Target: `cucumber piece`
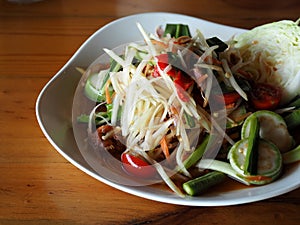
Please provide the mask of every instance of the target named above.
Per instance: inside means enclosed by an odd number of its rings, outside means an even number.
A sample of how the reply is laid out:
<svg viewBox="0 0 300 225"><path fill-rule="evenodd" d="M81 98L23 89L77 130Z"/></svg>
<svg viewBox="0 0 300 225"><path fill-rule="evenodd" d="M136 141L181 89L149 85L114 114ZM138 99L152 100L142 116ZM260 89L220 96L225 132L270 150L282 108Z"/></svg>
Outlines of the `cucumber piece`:
<svg viewBox="0 0 300 225"><path fill-rule="evenodd" d="M288 130L287 125L283 118L278 114L274 112L266 110L260 110L262 111L257 111L251 114L245 121L242 127L241 134L241 138L244 139L249 137L250 130L250 126L249 122L254 115L258 118L260 126L259 134L260 138L273 142L279 149L281 152L285 152L291 149L294 143L293 137L290 135Z"/></svg>
<svg viewBox="0 0 300 225"><path fill-rule="evenodd" d="M209 189L209 188L222 182L223 182L226 176L225 174L217 171L213 171L192 180L188 181L183 184L183 188L185 192L189 195L193 196L198 195L204 192Z"/></svg>
<svg viewBox="0 0 300 225"><path fill-rule="evenodd" d="M248 137L239 141L231 148L228 155L229 161L233 169L239 174L252 184L260 185L264 184L269 183L278 177L281 172L282 168L282 157L280 152L276 145L271 142L267 141L263 139L259 139L258 146L257 174L254 176L249 176L245 172L244 168L247 151L247 148L249 141Z"/></svg>
<svg viewBox="0 0 300 225"><path fill-rule="evenodd" d="M249 175L256 175L257 173L258 150L259 132L259 122L256 116L252 116L249 122L249 129L250 129L249 133L248 142L245 159L244 168L244 172Z"/></svg>

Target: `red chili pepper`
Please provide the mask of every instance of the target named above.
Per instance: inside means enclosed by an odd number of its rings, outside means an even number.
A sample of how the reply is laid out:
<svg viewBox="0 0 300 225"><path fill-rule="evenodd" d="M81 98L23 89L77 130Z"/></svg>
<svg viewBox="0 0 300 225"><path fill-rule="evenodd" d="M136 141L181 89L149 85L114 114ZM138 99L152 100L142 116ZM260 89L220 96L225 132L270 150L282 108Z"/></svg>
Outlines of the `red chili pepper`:
<svg viewBox="0 0 300 225"><path fill-rule="evenodd" d="M121 155L121 159L123 167L125 170L127 172L132 175L134 175L141 178L149 178L155 176L156 172L155 168L142 159L136 156L134 156L128 153L124 153Z"/></svg>
<svg viewBox="0 0 300 225"><path fill-rule="evenodd" d="M258 110L264 110L262 109L269 110L274 109L279 105L281 98L281 94L282 94L280 89L269 84L262 83L258 83L254 85L253 84L252 91L250 94L250 100L254 108Z"/></svg>

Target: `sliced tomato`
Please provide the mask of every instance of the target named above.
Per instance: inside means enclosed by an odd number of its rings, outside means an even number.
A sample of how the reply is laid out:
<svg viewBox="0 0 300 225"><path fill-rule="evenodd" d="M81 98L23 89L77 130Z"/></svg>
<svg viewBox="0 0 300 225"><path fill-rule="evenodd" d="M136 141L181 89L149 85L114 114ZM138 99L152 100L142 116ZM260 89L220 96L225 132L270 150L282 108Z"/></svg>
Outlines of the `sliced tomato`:
<svg viewBox="0 0 300 225"><path fill-rule="evenodd" d="M122 165L126 172L132 175L142 178L147 178L154 177L156 173L156 172L155 168L148 163L142 159L136 156L134 156L129 153L126 152L121 155L121 157Z"/></svg>
<svg viewBox="0 0 300 225"><path fill-rule="evenodd" d="M171 77L172 77L174 82L176 85L178 93L178 95L183 101L187 101L190 99L188 98L187 97L187 93L184 93L188 88L192 86L194 82L193 79L180 70L176 68L171 68L168 72L167 74ZM162 54L155 57L158 59L158 66L159 66L161 70L163 70L169 65L168 62L168 54ZM155 77L159 77L160 75L157 65L156 67L155 65L154 70L152 76Z"/></svg>
<svg viewBox="0 0 300 225"><path fill-rule="evenodd" d="M173 68L171 68L167 73L170 77L174 77L173 78L177 76L177 71ZM153 77L160 77L160 73L157 66L155 66L152 74ZM162 71L163 70L169 65L168 64L161 66L160 64L159 66Z"/></svg>
<svg viewBox="0 0 300 225"><path fill-rule="evenodd" d="M175 84L176 90L179 98L184 102L188 102L190 99L189 94L185 91L187 90L184 90L181 86L176 83Z"/></svg>
<svg viewBox="0 0 300 225"><path fill-rule="evenodd" d="M167 53L163 54L161 54L157 56L154 57L156 57L158 61L157 63L160 69L163 70L169 65L169 62L168 57L169 57ZM154 70L152 76L155 77L159 77L160 75L159 70L158 72L158 67L156 66L155 65ZM172 77L176 76L176 71L173 67L169 72L168 70L168 75Z"/></svg>
<svg viewBox="0 0 300 225"><path fill-rule="evenodd" d="M216 96L216 100L220 102L224 99L224 104L227 105L235 103L240 99L241 99L241 97L238 93L234 91L234 92L223 93L223 95L218 95Z"/></svg>
<svg viewBox="0 0 300 225"><path fill-rule="evenodd" d="M174 78L174 83L177 84L185 90L186 90L193 85L194 82L193 79L188 76L189 75L183 74L183 72L179 70L178 70L175 77Z"/></svg>
<svg viewBox="0 0 300 225"><path fill-rule="evenodd" d="M167 66L169 61L169 57L167 53L163 53L165 54L161 54L157 56L155 56L158 60L159 66L163 69Z"/></svg>
<svg viewBox="0 0 300 225"><path fill-rule="evenodd" d="M257 83L252 86L252 90L250 94L250 99L251 103L255 109L260 110L269 110L274 109L279 105L281 98L282 94L281 90L277 87L264 83Z"/></svg>

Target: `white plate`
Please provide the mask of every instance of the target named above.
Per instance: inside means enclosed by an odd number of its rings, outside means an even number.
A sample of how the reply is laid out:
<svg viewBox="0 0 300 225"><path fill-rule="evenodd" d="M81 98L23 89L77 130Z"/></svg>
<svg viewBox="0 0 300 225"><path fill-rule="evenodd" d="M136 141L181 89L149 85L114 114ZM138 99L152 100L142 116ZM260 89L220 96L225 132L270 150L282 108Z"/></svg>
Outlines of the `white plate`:
<svg viewBox="0 0 300 225"><path fill-rule="evenodd" d="M157 26L169 23L181 23L188 24L193 34L196 29L200 29L206 37L216 36L224 40L226 40L234 35L245 31L245 30L222 25L206 21L196 18L179 14L165 13L157 12L159 13L152 13L138 14L122 18L108 24L97 31L84 43L66 64L46 85L41 92L37 100L36 107L36 115L40 126L44 134L57 151L65 157L69 162L89 175L106 184L125 192L145 198L167 203L194 206L216 206L233 205L253 202L277 196L286 193L299 187L300 185L300 168L299 164L292 167L278 180L268 185L251 188L235 189L214 193L208 194L198 197L192 197L182 198L177 196L167 189L162 189L149 186L126 186L115 183L101 176L92 169L82 156L75 141L72 129L72 104L74 93L81 76L74 67L81 67L86 68L99 56L103 53L102 48L113 48L118 45L133 41L138 41L142 39L141 35L136 27L136 22L141 23L146 31L153 32Z"/></svg>

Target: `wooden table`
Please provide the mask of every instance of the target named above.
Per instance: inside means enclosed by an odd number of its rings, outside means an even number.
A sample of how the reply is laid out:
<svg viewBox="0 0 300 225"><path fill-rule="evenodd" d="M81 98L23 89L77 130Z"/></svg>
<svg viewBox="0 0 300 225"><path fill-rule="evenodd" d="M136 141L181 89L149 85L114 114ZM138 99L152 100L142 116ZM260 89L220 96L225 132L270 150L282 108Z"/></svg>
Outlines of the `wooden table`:
<svg viewBox="0 0 300 225"><path fill-rule="evenodd" d="M300 224L300 189L271 199L249 204L224 207L191 207L166 204L144 199L121 192L90 177L73 166L54 150L41 131L35 118L35 101L42 88L53 75L61 68L77 49L91 34L102 26L113 20L130 14L153 11L165 11L186 14L222 24L244 28L250 28L268 22L284 19L296 20L300 15L300 4L298 0L272 1L262 1L258 3L253 1L221 0L176 1L172 0L104 0L46 0L32 4L16 4L1 0L0 5L0 170L0 225L31 224L166 224L275 224Z"/></svg>

